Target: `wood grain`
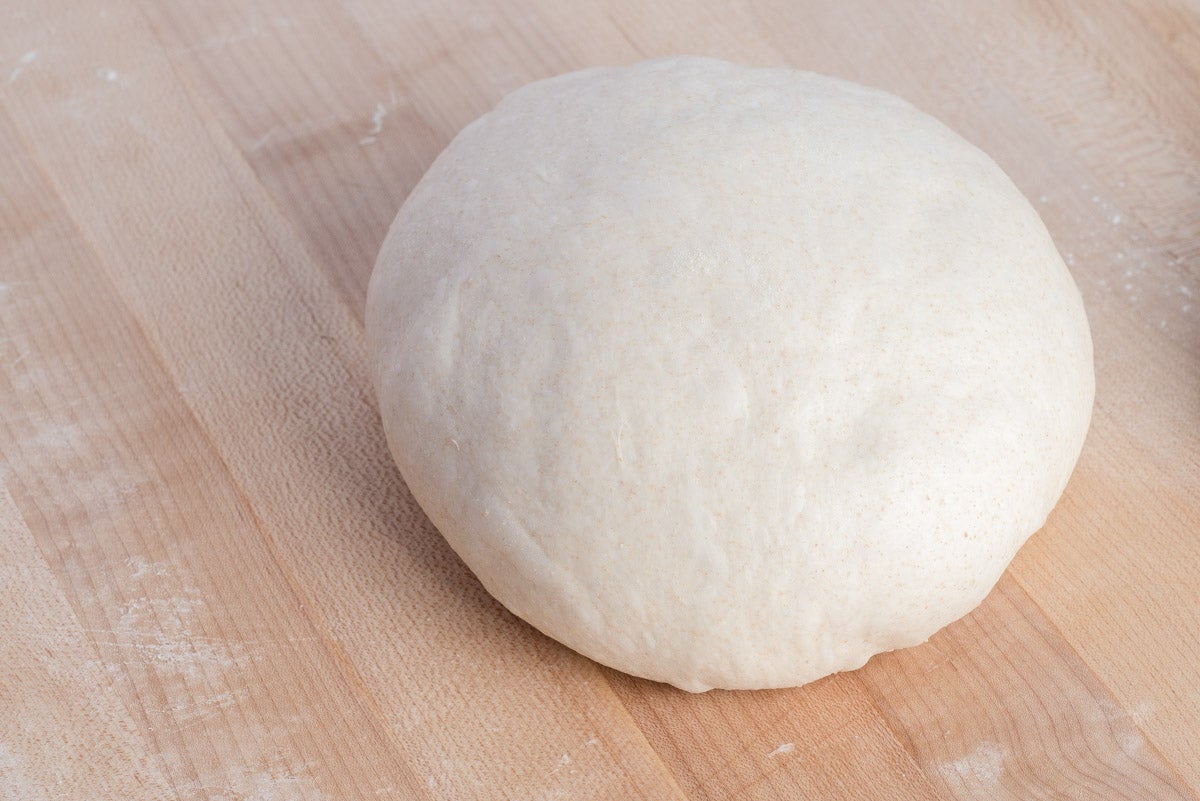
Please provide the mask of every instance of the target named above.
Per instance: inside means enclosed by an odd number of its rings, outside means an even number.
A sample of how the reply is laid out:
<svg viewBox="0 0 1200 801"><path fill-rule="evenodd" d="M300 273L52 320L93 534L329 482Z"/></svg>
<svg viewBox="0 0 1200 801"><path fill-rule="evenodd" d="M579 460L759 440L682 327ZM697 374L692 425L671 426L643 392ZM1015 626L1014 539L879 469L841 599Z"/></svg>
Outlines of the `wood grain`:
<svg viewBox="0 0 1200 801"><path fill-rule="evenodd" d="M1186 0L1076 4L1007 0L908 4L750 0L387 2L383 0L112 0L101 7L60 0L17 0L0 11L0 703L0 798L909 798L1197 798L1200 787L1200 424L1200 7ZM519 84L567 69L682 51L813 69L892 89L942 118L993 155L1040 209L1082 289L1095 336L1098 391L1094 427L1065 499L981 608L920 647L875 658L864 669L784 692L687 694L601 669L534 632L490 600L421 514L389 463L363 366L361 310L373 257L396 208L453 133Z"/></svg>
<svg viewBox="0 0 1200 801"><path fill-rule="evenodd" d="M89 645L89 635L73 612L7 491L0 487L0 707L6 711L0 719L0 798L42 799L54 792L60 797L172 798L165 778L152 763L105 670Z"/></svg>
<svg viewBox="0 0 1200 801"><path fill-rule="evenodd" d="M21 165L7 164L4 221L29 220L36 223L14 243L10 289L22 299L4 305L4 340L16 366L4 391L3 458L12 471L5 480L39 550L33 553L63 586L89 654L77 667L85 677L100 671L99 691L120 693L141 738L139 753L164 773L175 794L199 798L217 790L314 793L322 786L365 795L390 786L399 798L416 782L373 715L370 702L345 677L335 649L321 646L328 635L314 627L247 503L164 371L143 332L114 291L27 158ZM373 774L347 770L358 759L371 760ZM17 151L12 137L0 136L4 154Z"/></svg>

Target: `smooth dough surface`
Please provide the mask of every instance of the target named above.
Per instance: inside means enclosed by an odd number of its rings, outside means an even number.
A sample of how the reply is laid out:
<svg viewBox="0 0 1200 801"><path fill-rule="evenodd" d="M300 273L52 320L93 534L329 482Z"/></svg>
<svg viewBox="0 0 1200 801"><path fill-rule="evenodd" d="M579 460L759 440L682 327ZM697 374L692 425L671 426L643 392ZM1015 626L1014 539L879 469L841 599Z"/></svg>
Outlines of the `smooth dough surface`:
<svg viewBox="0 0 1200 801"><path fill-rule="evenodd" d="M937 121L887 93L813 74L686 57L571 73L523 87L461 132L438 158L401 208L380 254L368 294L367 335L388 443L411 492L450 544L497 600L541 631L607 666L688 689L790 687L861 665L873 654L921 642L981 602L1023 542L1042 525L1068 481L1089 424L1094 390L1091 338L1078 291L1037 214L992 160Z"/></svg>

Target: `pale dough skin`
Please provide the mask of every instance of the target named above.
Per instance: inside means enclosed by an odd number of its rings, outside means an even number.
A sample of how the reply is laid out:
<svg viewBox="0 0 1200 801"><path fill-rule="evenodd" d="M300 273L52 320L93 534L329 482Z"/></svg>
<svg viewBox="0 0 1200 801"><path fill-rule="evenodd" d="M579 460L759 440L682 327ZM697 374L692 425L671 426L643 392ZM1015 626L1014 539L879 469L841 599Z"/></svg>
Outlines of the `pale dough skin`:
<svg viewBox="0 0 1200 801"><path fill-rule="evenodd" d="M519 89L455 137L405 202L384 244L368 291L367 334L388 441L404 478L433 523L495 598L538 629L604 665L687 689L787 687L860 666L873 654L921 642L980 603L1024 541L1041 526L1066 485L1089 426L1094 390L1091 339L1079 293L1038 215L992 160L940 123L889 94L818 75L784 69L752 69L701 58L673 58L563 75Z"/></svg>

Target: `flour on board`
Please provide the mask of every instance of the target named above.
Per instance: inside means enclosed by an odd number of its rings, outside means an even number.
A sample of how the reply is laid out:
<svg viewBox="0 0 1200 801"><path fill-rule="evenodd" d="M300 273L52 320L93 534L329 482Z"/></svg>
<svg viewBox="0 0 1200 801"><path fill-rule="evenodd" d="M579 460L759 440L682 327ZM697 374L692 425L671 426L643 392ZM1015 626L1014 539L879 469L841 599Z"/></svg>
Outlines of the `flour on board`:
<svg viewBox="0 0 1200 801"><path fill-rule="evenodd" d="M367 133L359 142L360 145L369 145L376 141L377 136L382 132L383 125L383 121L389 111L387 109L383 102L377 102L372 118L372 127Z"/></svg>
<svg viewBox="0 0 1200 801"><path fill-rule="evenodd" d="M951 780L957 779L969 787L993 788L997 786L1003 772L1003 764L1008 750L993 742L983 742L969 753L957 759L944 762L938 767L938 772L945 778Z"/></svg>

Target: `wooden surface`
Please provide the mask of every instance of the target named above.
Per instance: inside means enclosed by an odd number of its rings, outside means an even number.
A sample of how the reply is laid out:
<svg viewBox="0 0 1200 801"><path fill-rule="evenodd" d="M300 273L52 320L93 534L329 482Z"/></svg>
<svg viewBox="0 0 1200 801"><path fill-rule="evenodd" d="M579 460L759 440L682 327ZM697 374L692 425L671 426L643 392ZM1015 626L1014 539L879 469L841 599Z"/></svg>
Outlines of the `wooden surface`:
<svg viewBox="0 0 1200 801"><path fill-rule="evenodd" d="M1200 797L1200 9L1195 0L1061 4L1020 0L933 3L583 0L400 0L7 0L0 9L0 787L1 799L864 799L1196 799ZM390 464L367 381L360 326L366 281L387 224L424 169L458 129L520 83L566 70L680 52L813 69L891 89L940 117L991 153L1038 206L1081 287L1094 331L1098 388L1094 426L1066 497L980 609L919 647L875 658L864 669L791 691L691 695L602 669L528 629L489 598L425 520Z"/></svg>

